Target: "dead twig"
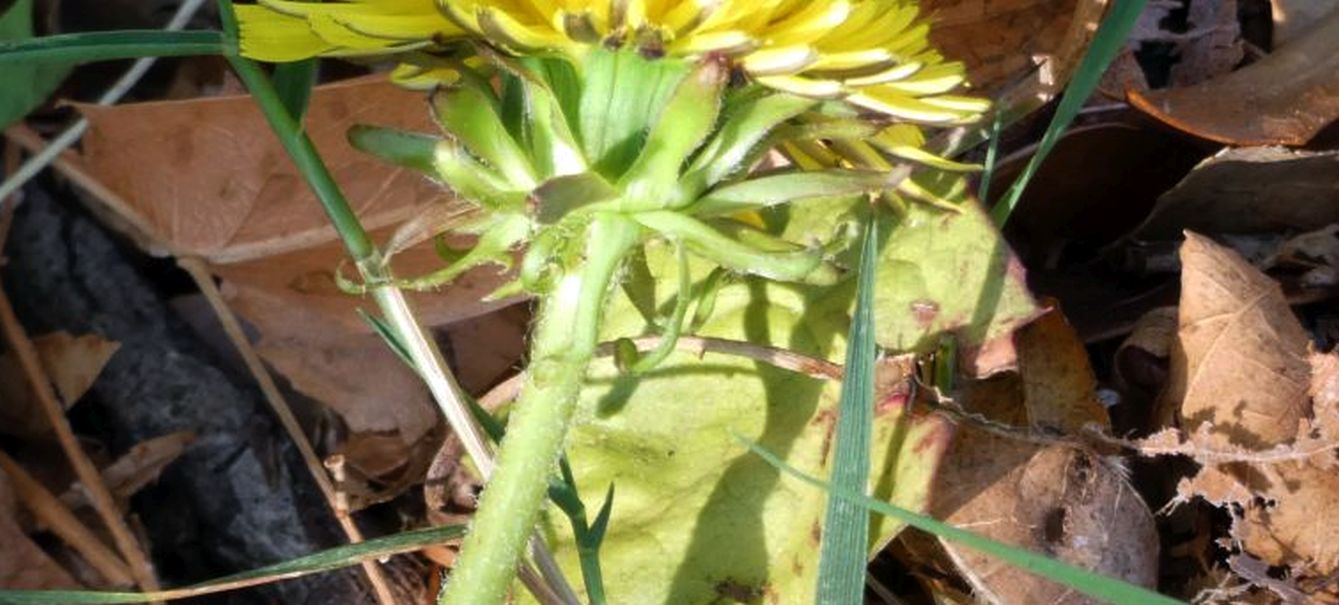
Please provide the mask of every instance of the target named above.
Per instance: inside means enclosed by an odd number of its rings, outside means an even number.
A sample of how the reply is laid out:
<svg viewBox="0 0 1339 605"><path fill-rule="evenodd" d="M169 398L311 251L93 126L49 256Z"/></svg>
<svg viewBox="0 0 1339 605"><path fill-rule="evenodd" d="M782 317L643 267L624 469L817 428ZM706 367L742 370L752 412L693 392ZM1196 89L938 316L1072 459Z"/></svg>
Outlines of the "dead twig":
<svg viewBox="0 0 1339 605"><path fill-rule="evenodd" d="M311 444L273 378L243 331L239 321L228 306L204 262L194 257L178 258L178 264L188 272L206 299L229 339L257 383L263 396L297 448L309 472L316 482L350 544L362 542L364 538L349 514L346 502L334 487L324 465ZM375 560L362 561L362 567L380 605L390 605L397 603L385 576Z"/></svg>
<svg viewBox="0 0 1339 605"><path fill-rule="evenodd" d="M87 491L94 508L112 536L121 555L128 563L137 584L145 591L157 591L159 587L151 563L119 513L114 498L102 480L101 474L80 446L64 414L64 408L57 398L50 380L42 366L36 350L14 312L7 294L0 287L0 324L10 348L14 353L63 450L81 483Z"/></svg>
<svg viewBox="0 0 1339 605"><path fill-rule="evenodd" d="M708 352L723 354L750 359L814 378L826 380L841 380L844 368L839 364L780 348L721 338L693 336L681 336L675 344L676 350L701 356ZM519 374L500 383L479 399L479 405L488 410L493 410L517 397L523 381L523 375ZM646 336L631 339L639 352L653 350L661 341L661 336ZM611 341L598 345L596 357L608 357L614 355L615 345Z"/></svg>
<svg viewBox="0 0 1339 605"><path fill-rule="evenodd" d="M0 468L8 478L17 496L40 524L71 547L112 586L127 586L134 583L130 568L65 506L60 500L4 452L0 452Z"/></svg>

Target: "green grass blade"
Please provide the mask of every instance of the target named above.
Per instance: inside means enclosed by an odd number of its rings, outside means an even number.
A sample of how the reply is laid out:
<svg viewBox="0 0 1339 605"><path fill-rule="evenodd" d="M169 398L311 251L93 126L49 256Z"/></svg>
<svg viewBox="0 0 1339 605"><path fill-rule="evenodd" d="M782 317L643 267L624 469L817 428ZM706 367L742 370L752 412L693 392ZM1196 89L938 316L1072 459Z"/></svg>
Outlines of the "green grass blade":
<svg viewBox="0 0 1339 605"><path fill-rule="evenodd" d="M870 463L869 459L873 413L875 357L873 297L877 252L876 222L871 217L865 234L854 314L849 336L835 435L835 452L832 462L831 480L836 489L859 494L867 493ZM863 602L863 591L869 544L869 511L860 504L829 497L823 527L816 602L837 605L858 605Z"/></svg>
<svg viewBox="0 0 1339 605"><path fill-rule="evenodd" d="M1027 185L1095 89L1107 67L1120 51L1143 8L1148 0L1116 0L1102 23L1057 106L1056 113L1038 145L1036 151L1023 171L1011 186L1003 198L990 212L997 225L1003 225L1017 204Z"/></svg>
<svg viewBox="0 0 1339 605"><path fill-rule="evenodd" d="M1030 551L1005 544L947 524L928 516L917 513L850 491L838 490L821 480L801 472L761 446L742 437L736 437L746 446L774 467L804 482L824 490L831 496L896 519L916 528L999 558L1016 567L1065 585L1080 593L1118 605L1185 605L1184 602L1162 595L1149 589L1095 573Z"/></svg>
<svg viewBox="0 0 1339 605"><path fill-rule="evenodd" d="M23 117L46 100L64 80L72 66L67 64L40 64L25 62L0 65L0 81L6 84L0 88L0 128L4 128ZM32 40L33 32L33 0L17 0L4 10L0 10L0 41Z"/></svg>
<svg viewBox="0 0 1339 605"><path fill-rule="evenodd" d="M208 582L182 588L153 592L49 591L0 590L0 605L65 605L131 603L172 600L210 594L300 577L355 565L361 562L413 551L460 537L466 532L463 524L411 531L333 548L273 565L224 577Z"/></svg>
<svg viewBox="0 0 1339 605"><path fill-rule="evenodd" d="M121 30L113 31L63 34L17 41L0 42L0 63L47 63L68 64L145 57L216 55L225 54L229 47L223 33L215 31Z"/></svg>
<svg viewBox="0 0 1339 605"><path fill-rule="evenodd" d="M302 122L310 100L312 90L316 83L319 63L317 59L312 58L304 60L277 64L274 69L272 76L277 93L283 105L298 122Z"/></svg>
<svg viewBox="0 0 1339 605"><path fill-rule="evenodd" d="M996 112L992 125L982 171L980 178L977 197L978 200L985 201L989 199L990 188L997 165L997 160L1000 134L1003 129L1002 115Z"/></svg>

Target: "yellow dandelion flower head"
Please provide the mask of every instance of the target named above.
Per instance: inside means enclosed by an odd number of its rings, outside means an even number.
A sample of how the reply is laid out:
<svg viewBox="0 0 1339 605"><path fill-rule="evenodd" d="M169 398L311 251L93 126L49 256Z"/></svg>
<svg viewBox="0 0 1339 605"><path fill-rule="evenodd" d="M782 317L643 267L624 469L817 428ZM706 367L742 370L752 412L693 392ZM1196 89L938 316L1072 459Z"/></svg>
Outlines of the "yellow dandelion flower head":
<svg viewBox="0 0 1339 605"><path fill-rule="evenodd" d="M259 0L259 5L237 5L243 54L264 61L289 61L315 56L404 55L410 51L424 51L395 71L396 78L407 85L429 85L437 78L449 78L450 69L422 60L463 40L480 40L513 54L558 53L578 58L594 45L635 48L647 56L694 57L713 53L728 56L742 73L764 86L813 98L842 98L859 107L906 120L933 124L965 121L987 109L984 100L950 94L965 81L962 64L947 61L929 44L929 23L921 18L914 0L345 0L326 2Z"/></svg>

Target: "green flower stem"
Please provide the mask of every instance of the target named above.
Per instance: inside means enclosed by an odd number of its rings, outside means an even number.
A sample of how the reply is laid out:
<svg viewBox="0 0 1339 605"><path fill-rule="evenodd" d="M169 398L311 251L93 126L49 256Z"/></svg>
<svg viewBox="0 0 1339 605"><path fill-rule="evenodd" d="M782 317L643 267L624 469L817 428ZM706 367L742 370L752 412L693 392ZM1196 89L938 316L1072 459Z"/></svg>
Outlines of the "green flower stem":
<svg viewBox="0 0 1339 605"><path fill-rule="evenodd" d="M586 372L597 346L599 318L615 273L640 236L640 226L621 214L600 213L593 217L586 235L585 256L576 267L567 267L540 302L524 385L500 447L494 474L486 487L459 560L438 603L442 605L489 605L502 603L511 584L522 549L537 520L538 512L567 434Z"/></svg>

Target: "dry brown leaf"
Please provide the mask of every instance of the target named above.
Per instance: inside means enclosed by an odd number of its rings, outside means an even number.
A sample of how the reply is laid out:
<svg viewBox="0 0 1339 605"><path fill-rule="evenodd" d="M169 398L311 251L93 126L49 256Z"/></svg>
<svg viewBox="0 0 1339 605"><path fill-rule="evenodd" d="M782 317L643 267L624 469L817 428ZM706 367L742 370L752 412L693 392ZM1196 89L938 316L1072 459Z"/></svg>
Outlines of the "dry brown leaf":
<svg viewBox="0 0 1339 605"><path fill-rule="evenodd" d="M75 337L64 331L34 337L33 342L47 375L53 383L66 408L73 406L92 385L104 366L119 348L119 343L107 340L96 334L88 334ZM33 397L29 382L10 352L0 357L0 396L5 403L0 409L0 431L19 436L35 437L48 433L50 427L37 402Z"/></svg>
<svg viewBox="0 0 1339 605"><path fill-rule="evenodd" d="M1086 349L1054 300L1046 300L1041 304L1051 310L1018 331L1015 336L1019 367L1025 398L1024 402L1030 424L1035 427L1069 433L1077 433L1090 423L1097 423L1106 428L1110 422L1106 411L1096 399L1097 380L1090 365Z"/></svg>
<svg viewBox="0 0 1339 605"><path fill-rule="evenodd" d="M1276 147L1228 149L1200 163L1177 185L1159 198L1157 206L1132 236L1139 240L1169 240L1179 238L1182 231L1187 229L1205 233L1228 234L1318 230L1339 221L1339 153L1295 151Z"/></svg>
<svg viewBox="0 0 1339 605"><path fill-rule="evenodd" d="M1339 524L1332 522L1339 513L1339 475L1332 469L1323 469L1306 462L1255 467L1252 471L1238 470L1256 496L1273 503L1269 506L1256 503L1244 507L1244 517L1233 526L1234 537L1242 542L1247 551L1273 565L1290 566L1296 573L1309 576L1326 576L1339 569Z"/></svg>
<svg viewBox="0 0 1339 605"><path fill-rule="evenodd" d="M1234 72L1193 86L1143 93L1131 90L1128 96L1131 103L1144 112L1174 127L1204 138L1231 145L1302 145L1339 116L1339 80L1333 76L1339 72L1339 10L1314 26L1303 36L1257 62Z"/></svg>
<svg viewBox="0 0 1339 605"><path fill-rule="evenodd" d="M0 589L52 589L77 588L78 584L68 572L53 560L24 534L15 519L16 508L14 495L4 471L0 469L0 554Z"/></svg>
<svg viewBox="0 0 1339 605"><path fill-rule="evenodd" d="M1238 15L1238 0L1191 0L1188 9L1187 21L1190 31L1181 35L1182 41L1177 47L1178 62L1171 67L1170 85L1174 87L1189 86L1230 72L1241 63L1245 55Z"/></svg>
<svg viewBox="0 0 1339 605"><path fill-rule="evenodd" d="M359 307L375 309L371 300L342 293L334 285L331 260L337 244L329 244L330 249L316 248L252 262L214 267L226 279L223 291L233 309L259 330L258 353L299 391L338 411L351 432L397 432L407 445L416 442L437 423L438 416L430 395L415 373L404 364L354 311ZM486 267L467 273L442 291L408 295L424 324L439 325L460 321L508 304L513 301L480 302L504 280L494 268ZM425 273L443 264L427 245L397 255L395 266L407 274Z"/></svg>
<svg viewBox="0 0 1339 605"><path fill-rule="evenodd" d="M121 344L106 339L96 334L87 334L76 337L63 330L33 339L44 367L48 373L67 409L76 403L91 386L106 364L119 348Z"/></svg>
<svg viewBox="0 0 1339 605"><path fill-rule="evenodd" d="M383 258L390 259L402 252L457 227L466 221L480 216L478 207L463 203L444 203L428 205L412 218L399 226L383 248Z"/></svg>
<svg viewBox="0 0 1339 605"><path fill-rule="evenodd" d="M1130 334L1121 344L1114 356L1114 374L1116 382L1123 387L1130 401L1137 408L1127 408L1126 412L1137 413L1137 417L1127 417L1128 423L1123 426L1144 427L1151 423L1152 427L1172 426L1179 411L1177 406L1157 406L1156 401L1168 378L1168 360L1176 337L1178 309L1170 306L1156 308L1148 312L1136 322Z"/></svg>
<svg viewBox="0 0 1339 605"><path fill-rule="evenodd" d="M103 107L80 107L92 122L83 157L92 173L131 204L153 237L176 255L195 255L208 261L212 273L225 279L225 289L236 312L258 330L260 353L298 389L337 410L353 432L396 432L407 443L414 443L436 424L437 414L419 380L381 342L355 312L358 307L373 307L370 301L338 291L333 275L347 255L323 211L275 138L251 98L240 96ZM315 88L307 114L308 134L375 241L386 240L400 223L422 213L449 210L453 199L445 189L417 172L388 165L351 147L344 136L349 127L360 122L431 133L437 131L422 94L392 86L383 77L373 76ZM438 325L482 314L507 302L483 303L479 300L504 282L495 267L485 267L468 273L440 292L408 294L423 324ZM434 271L445 264L428 245L397 253L391 271L404 278Z"/></svg>
<svg viewBox="0 0 1339 605"><path fill-rule="evenodd" d="M343 456L346 464L366 478L375 479L388 477L404 466L409 453L409 448L399 436L394 434L364 433L352 433L334 453Z"/></svg>
<svg viewBox="0 0 1339 605"><path fill-rule="evenodd" d="M1153 43L1167 49L1172 61L1167 85L1173 87L1189 86L1230 72L1240 64L1245 54L1236 0L1189 0L1183 4L1181 0L1154 0L1145 7L1127 40L1127 49L1137 49ZM1114 91L1116 95L1127 90L1146 92L1149 88L1144 72L1131 52L1127 50L1113 64L1103 78L1102 91ZM1169 29L1169 24L1179 20L1171 18L1174 10L1185 10L1185 29Z"/></svg>
<svg viewBox="0 0 1339 605"><path fill-rule="evenodd" d="M942 486L964 479L968 464L953 461L965 453L977 464L974 474L1005 470L1005 474L989 476L990 484L951 512L935 509L936 516L946 512L948 522L998 541L1049 554L1061 560L1110 576L1145 586L1156 585L1158 539L1152 515L1119 470L1076 450L1058 445L1040 449L1015 443L1000 449L990 447L999 437L964 438L962 448L950 453L948 469L941 473ZM1066 587L1016 569L996 558L948 543L944 545L978 594L995 604L1058 603L1096 603ZM1004 468L1001 461L1018 462L1011 468Z"/></svg>
<svg viewBox="0 0 1339 605"><path fill-rule="evenodd" d="M125 502L142 488L156 480L165 468L178 458L197 437L192 431L178 431L143 441L133 446L124 454L101 471L103 481L125 511ZM72 509L88 505L87 491L77 483L60 496L61 501Z"/></svg>
<svg viewBox="0 0 1339 605"><path fill-rule="evenodd" d="M922 11L931 16L935 24L931 32L932 42L948 57L966 63L970 81L984 93L993 92L1044 62L1049 62L1044 79L1057 80L1062 87L1073 65L1077 63L1091 36L1092 27L1101 16L1107 4L1107 0L921 0Z"/></svg>
<svg viewBox="0 0 1339 605"><path fill-rule="evenodd" d="M291 338L266 336L256 348L263 358L285 376L296 389L335 410L352 432L397 433L404 444L411 444L426 435L439 421L429 393L416 374L376 335L356 334L332 334L328 331Z"/></svg>
<svg viewBox="0 0 1339 605"><path fill-rule="evenodd" d="M1310 360L1312 366L1311 383L1309 393L1312 399L1312 408L1313 422L1321 437L1339 443L1339 352L1333 351L1327 354L1311 353Z"/></svg>
<svg viewBox="0 0 1339 605"><path fill-rule="evenodd" d="M1308 337L1294 316L1278 285L1229 249L1189 231L1180 253L1183 267L1178 339L1171 358L1170 375L1163 401L1179 403L1183 426L1195 427L1206 421L1236 444L1262 449L1292 439L1307 411L1305 397L1309 386Z"/></svg>
<svg viewBox="0 0 1339 605"><path fill-rule="evenodd" d="M248 95L107 106L79 105L92 126L84 139L84 159L96 178L127 200L151 227L153 236L179 255L195 255L218 264L267 257L335 240L334 232L315 198L272 133L254 101ZM369 229L404 221L421 207L447 197L443 189L416 172L387 165L351 147L344 136L350 126L361 122L427 132L436 131L421 93L399 89L378 75L316 87L306 116L307 131L346 196Z"/></svg>
<svg viewBox="0 0 1339 605"><path fill-rule="evenodd" d="M931 513L953 524L1005 543L1051 554L1067 562L1147 586L1155 584L1159 545L1153 519L1141 497L1127 484L1122 471L1105 461L1065 446L1043 446L990 432L964 422L934 486ZM980 596L995 604L1056 603L1093 603L1064 586L1011 567L994 558L944 541L943 545ZM964 408L1001 423L1027 425L1023 383L1017 375L1005 375L970 384L964 398Z"/></svg>
<svg viewBox="0 0 1339 605"><path fill-rule="evenodd" d="M450 345L448 358L459 382L468 393L481 394L517 369L525 352L526 336L531 318L530 307L526 304L518 304L485 315L455 323L445 328Z"/></svg>
<svg viewBox="0 0 1339 605"><path fill-rule="evenodd" d="M1198 427L1188 442L1206 453L1217 450L1249 455L1233 445L1245 446L1262 456L1293 453L1310 457L1272 464L1240 462L1215 466L1203 455L1191 454L1208 466L1178 486L1178 499L1200 497L1233 513L1232 537L1244 550L1272 566L1287 566L1298 577L1327 577L1339 568L1339 528L1327 521L1339 513L1339 476L1334 474L1336 419L1334 394L1339 390L1339 357L1309 353L1309 341L1276 284L1231 251L1189 232L1182 253L1184 269L1179 341L1172 359L1172 379L1166 394L1169 402L1181 401L1183 425Z"/></svg>
<svg viewBox="0 0 1339 605"><path fill-rule="evenodd" d="M1275 48L1288 44L1304 35L1328 14L1335 11L1339 6L1334 0L1271 0L1272 8L1273 24L1272 41Z"/></svg>

